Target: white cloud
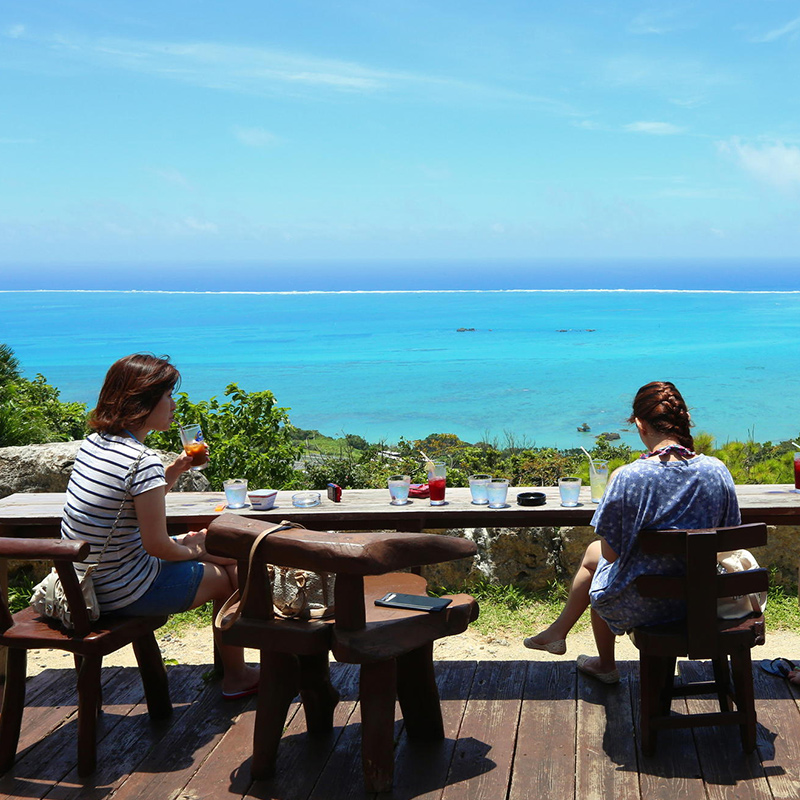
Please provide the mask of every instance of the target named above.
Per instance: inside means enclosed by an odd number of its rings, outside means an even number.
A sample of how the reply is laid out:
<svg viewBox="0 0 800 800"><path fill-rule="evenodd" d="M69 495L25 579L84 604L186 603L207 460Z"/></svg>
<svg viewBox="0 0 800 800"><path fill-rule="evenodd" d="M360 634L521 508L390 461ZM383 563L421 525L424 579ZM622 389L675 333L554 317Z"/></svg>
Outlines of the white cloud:
<svg viewBox="0 0 800 800"><path fill-rule="evenodd" d="M652 135L676 135L685 132L685 129L669 123L649 121L640 121L624 125L624 130L634 133L642 133Z"/></svg>
<svg viewBox="0 0 800 800"><path fill-rule="evenodd" d="M783 26L768 32L760 36L754 37L751 41L758 42L771 42L786 36L790 36L800 31L800 17L792 20Z"/></svg>
<svg viewBox="0 0 800 800"><path fill-rule="evenodd" d="M717 144L719 152L734 159L739 166L759 181L783 189L788 189L800 184L800 147L787 145L782 142L776 142L759 146L742 143L738 138L734 138Z"/></svg>
<svg viewBox="0 0 800 800"><path fill-rule="evenodd" d="M174 167L156 168L148 166L147 171L163 180L169 184L186 188L191 188L192 184L179 170Z"/></svg>
<svg viewBox="0 0 800 800"><path fill-rule="evenodd" d="M577 112L568 102L501 86L397 69L387 69L351 61L319 57L300 52L290 52L267 47L251 47L205 42L179 42L108 38L94 39L83 36L53 34L46 37L28 38L29 47L41 49L40 58L26 63L26 68L43 70L65 61L87 68L125 70L165 80L178 81L209 89L262 96L279 95L299 96L311 93L345 93L366 96L413 96L435 102L456 101L522 104L536 106L556 115L573 116Z"/></svg>
<svg viewBox="0 0 800 800"><path fill-rule="evenodd" d="M216 223L199 220L193 217L187 217L182 221L188 230L206 233L212 233L216 234L218 231L218 227Z"/></svg>
<svg viewBox="0 0 800 800"><path fill-rule="evenodd" d="M21 38L25 34L26 30L26 26L21 24L17 24L8 27L5 32L5 35L10 38Z"/></svg>
<svg viewBox="0 0 800 800"><path fill-rule="evenodd" d="M233 129L235 137L243 144L250 147L266 147L273 146L279 142L279 138L267 130L259 128L243 127L238 126Z"/></svg>
<svg viewBox="0 0 800 800"><path fill-rule="evenodd" d="M674 22L676 15L675 10L667 10L665 11L651 11L643 12L634 17L628 25L628 31L633 34L638 35L658 35L668 33L678 29L683 26Z"/></svg>

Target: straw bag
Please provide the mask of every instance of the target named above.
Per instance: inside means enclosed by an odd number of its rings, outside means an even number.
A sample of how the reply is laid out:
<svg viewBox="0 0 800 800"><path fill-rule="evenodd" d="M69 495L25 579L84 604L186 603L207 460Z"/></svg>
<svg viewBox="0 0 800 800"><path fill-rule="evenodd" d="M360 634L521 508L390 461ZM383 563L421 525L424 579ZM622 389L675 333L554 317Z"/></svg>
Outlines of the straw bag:
<svg viewBox="0 0 800 800"><path fill-rule="evenodd" d="M266 578L271 582L274 616L286 619L323 619L333 616L335 610L334 603L335 574L325 572L319 573L302 569L266 564ZM216 615L215 626L221 630L229 629L238 619L250 590L251 581L256 580L261 576L254 576L254 564L258 550L264 540L272 533L293 528L304 529L302 525L284 521L261 532L254 540L250 550L247 578L243 592L235 591ZM230 609L238 603L238 608L229 616Z"/></svg>
<svg viewBox="0 0 800 800"><path fill-rule="evenodd" d="M43 581L35 586L29 604L39 615L57 620L66 629L74 629L74 623L61 580L54 567ZM87 567L80 582L80 586L89 620L93 622L100 617L100 607L93 585L92 574L101 562L113 534L119 522L134 476L145 450L143 448L127 474L123 499L97 562Z"/></svg>
<svg viewBox="0 0 800 800"><path fill-rule="evenodd" d="M737 619L753 613L762 614L767 604L767 592L754 593L732 597L722 597L717 600L718 605L717 616L721 619ZM721 574L758 569L759 565L754 556L747 550L740 549L733 551L726 551L718 553L717 573Z"/></svg>

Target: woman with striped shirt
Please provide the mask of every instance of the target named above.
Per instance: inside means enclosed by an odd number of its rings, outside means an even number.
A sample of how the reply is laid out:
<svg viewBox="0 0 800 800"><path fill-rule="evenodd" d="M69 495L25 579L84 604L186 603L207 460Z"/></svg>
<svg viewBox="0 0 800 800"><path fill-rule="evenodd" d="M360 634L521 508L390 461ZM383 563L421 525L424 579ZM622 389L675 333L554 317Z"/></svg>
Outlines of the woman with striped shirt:
<svg viewBox="0 0 800 800"><path fill-rule="evenodd" d="M205 550L205 529L171 538L167 532L165 497L181 474L192 467L192 457L183 454L165 469L158 455L142 443L151 430L167 431L172 424L175 405L172 394L181 377L169 360L146 354L133 354L117 361L109 370L88 424L94 429L79 450L67 490L67 498L62 519L62 538L88 541L92 550L86 562L75 565L80 577L88 564L100 562L92 577L102 611L136 616L177 613L213 601L216 607L226 600L237 586L235 562L210 555ZM258 669L245 665L242 649L218 644L224 667L223 696L233 700L258 690ZM130 493L126 498L126 484L130 478ZM112 534L101 560L101 551ZM119 520L111 535L118 512Z"/></svg>

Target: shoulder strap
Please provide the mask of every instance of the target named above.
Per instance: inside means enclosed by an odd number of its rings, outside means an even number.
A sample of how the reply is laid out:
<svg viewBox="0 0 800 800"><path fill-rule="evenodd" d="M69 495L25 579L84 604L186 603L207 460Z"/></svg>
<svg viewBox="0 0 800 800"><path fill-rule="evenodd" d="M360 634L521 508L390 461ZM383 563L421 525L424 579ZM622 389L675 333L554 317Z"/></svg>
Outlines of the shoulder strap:
<svg viewBox="0 0 800 800"><path fill-rule="evenodd" d="M293 528L305 529L302 525L285 520L265 529L255 538L251 546L248 561L248 570L244 590L240 593L238 589L228 598L218 612L214 622L216 628L221 631L229 628L241 617L241 609L245 604L250 591L251 583L254 579L254 563L260 546L269 535L276 532ZM238 603L238 608L226 618L231 608Z"/></svg>

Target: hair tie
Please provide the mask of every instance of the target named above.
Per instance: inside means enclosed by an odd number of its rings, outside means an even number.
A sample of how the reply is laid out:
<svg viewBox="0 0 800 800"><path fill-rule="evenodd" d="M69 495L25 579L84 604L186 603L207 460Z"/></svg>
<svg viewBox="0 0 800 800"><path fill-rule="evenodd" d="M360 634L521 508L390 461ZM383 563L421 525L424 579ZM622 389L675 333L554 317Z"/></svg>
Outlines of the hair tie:
<svg viewBox="0 0 800 800"><path fill-rule="evenodd" d="M638 458L645 459L656 456L660 456L672 453L687 458L695 457L697 454L688 448L678 444L671 444L653 451L644 453Z"/></svg>

